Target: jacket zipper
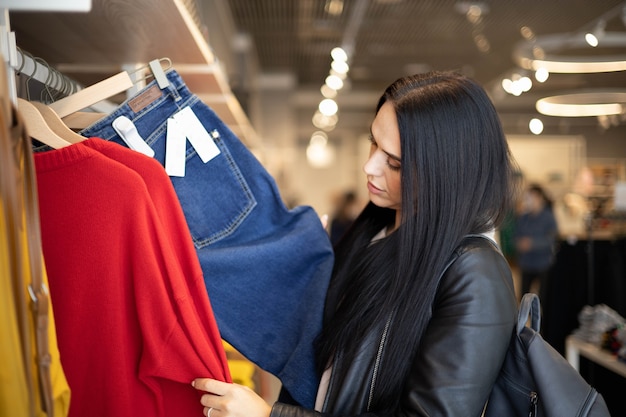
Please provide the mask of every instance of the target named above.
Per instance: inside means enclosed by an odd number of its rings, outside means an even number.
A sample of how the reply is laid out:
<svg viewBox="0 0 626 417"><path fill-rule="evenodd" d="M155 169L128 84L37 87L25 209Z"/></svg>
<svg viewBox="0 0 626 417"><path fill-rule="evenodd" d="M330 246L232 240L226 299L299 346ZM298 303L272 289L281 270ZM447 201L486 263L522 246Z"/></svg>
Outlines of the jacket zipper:
<svg viewBox="0 0 626 417"><path fill-rule="evenodd" d="M538 396L536 392L532 391L530 393L530 404L528 417L535 417L537 416L537 412Z"/></svg>
<svg viewBox="0 0 626 417"><path fill-rule="evenodd" d="M378 371L387 335L391 320L391 316L387 321L382 335L377 354L373 372L370 390L367 407L367 411L369 411L373 398L374 389Z"/></svg>

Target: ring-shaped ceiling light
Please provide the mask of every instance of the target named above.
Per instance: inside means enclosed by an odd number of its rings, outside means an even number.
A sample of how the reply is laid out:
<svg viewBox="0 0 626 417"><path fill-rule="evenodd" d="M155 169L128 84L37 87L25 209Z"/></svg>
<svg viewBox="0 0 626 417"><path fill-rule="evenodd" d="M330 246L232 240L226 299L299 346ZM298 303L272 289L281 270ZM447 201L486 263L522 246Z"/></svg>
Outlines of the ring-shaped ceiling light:
<svg viewBox="0 0 626 417"><path fill-rule="evenodd" d="M519 66L533 71L543 67L552 73L592 73L621 71L626 70L626 60L624 55L598 55L576 56L558 55L559 51L574 48L585 48L589 47L582 35L569 33L537 36L533 42L524 41L517 44L513 52L513 57ZM606 32L603 36L601 42L594 50L598 50L604 47L626 47L626 33L616 32Z"/></svg>
<svg viewBox="0 0 626 417"><path fill-rule="evenodd" d="M548 97L540 99L536 103L536 110L542 114L550 116L571 117L577 117L598 116L622 114L626 109L626 90L594 90Z"/></svg>

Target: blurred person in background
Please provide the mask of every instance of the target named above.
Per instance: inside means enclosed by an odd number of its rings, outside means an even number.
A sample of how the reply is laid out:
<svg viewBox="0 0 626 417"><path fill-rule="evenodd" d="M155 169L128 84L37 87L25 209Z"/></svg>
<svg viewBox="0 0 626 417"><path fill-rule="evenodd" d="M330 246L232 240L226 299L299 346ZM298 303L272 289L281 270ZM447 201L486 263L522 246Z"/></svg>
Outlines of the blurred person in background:
<svg viewBox="0 0 626 417"><path fill-rule="evenodd" d="M333 245L335 245L352 224L362 208L358 204L356 193L351 190L343 193L332 217L330 225L330 238Z"/></svg>
<svg viewBox="0 0 626 417"><path fill-rule="evenodd" d="M532 290L541 296L542 292L546 289L548 273L554 261L554 255L555 245L558 234L558 225L553 211L552 202L542 187L537 184L530 184L523 193L520 212L515 220L515 245L517 264L520 270L521 278L520 298L526 293Z"/></svg>

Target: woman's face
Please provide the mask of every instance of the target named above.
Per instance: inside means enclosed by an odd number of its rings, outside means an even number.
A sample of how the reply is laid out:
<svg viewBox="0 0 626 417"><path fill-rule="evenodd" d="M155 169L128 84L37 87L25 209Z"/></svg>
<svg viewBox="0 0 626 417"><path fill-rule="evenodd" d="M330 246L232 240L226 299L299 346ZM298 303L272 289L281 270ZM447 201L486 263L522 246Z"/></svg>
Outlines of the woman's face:
<svg viewBox="0 0 626 417"><path fill-rule="evenodd" d="M400 135L395 111L391 102L386 102L379 110L371 126L371 145L369 157L363 168L367 176L367 184L370 200L379 207L395 209L399 215L401 207L401 154Z"/></svg>
<svg viewBox="0 0 626 417"><path fill-rule="evenodd" d="M542 197L537 191L527 190L525 194L523 202L525 211L533 213L537 213L541 211L544 206L544 202Z"/></svg>

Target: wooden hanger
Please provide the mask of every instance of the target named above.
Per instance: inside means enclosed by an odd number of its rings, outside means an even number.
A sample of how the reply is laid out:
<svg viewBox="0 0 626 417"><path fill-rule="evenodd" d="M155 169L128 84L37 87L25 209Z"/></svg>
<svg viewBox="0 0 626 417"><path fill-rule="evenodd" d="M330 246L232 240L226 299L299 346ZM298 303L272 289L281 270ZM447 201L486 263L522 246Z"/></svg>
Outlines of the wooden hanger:
<svg viewBox="0 0 626 417"><path fill-rule="evenodd" d="M78 143L86 139L86 138L70 129L52 108L45 104L40 102L29 102L38 109L49 127L58 135L67 141L73 144Z"/></svg>
<svg viewBox="0 0 626 417"><path fill-rule="evenodd" d="M17 98L17 110L24 121L27 133L30 137L39 141L55 149L59 149L71 145L71 143L53 131L37 108L30 102L21 98Z"/></svg>
<svg viewBox="0 0 626 417"><path fill-rule="evenodd" d="M92 106L100 101L105 100L117 94L128 90L134 86L136 82L143 81L146 77L133 81L129 72L123 71L117 74L81 90L69 96L63 98L50 104L49 107L56 112L58 116L62 119L74 113ZM166 70L172 67L170 58L161 58L150 61L149 64L137 69L136 72L149 67L153 75L159 83L160 88L164 88L169 83L164 73L164 70L161 65L161 60L166 63Z"/></svg>
<svg viewBox="0 0 626 417"><path fill-rule="evenodd" d="M108 78L52 103L49 106L61 119L77 111L90 107L99 102L131 88L134 84L128 72L124 71Z"/></svg>
<svg viewBox="0 0 626 417"><path fill-rule="evenodd" d="M62 121L68 128L73 129L78 129L80 130L84 129L102 118L107 116L107 114L98 112L78 111L67 116L62 119Z"/></svg>

